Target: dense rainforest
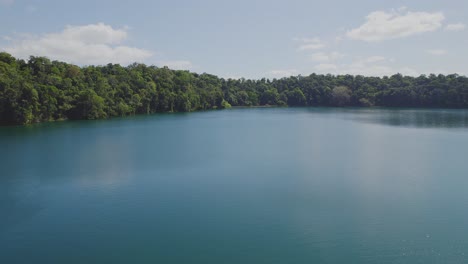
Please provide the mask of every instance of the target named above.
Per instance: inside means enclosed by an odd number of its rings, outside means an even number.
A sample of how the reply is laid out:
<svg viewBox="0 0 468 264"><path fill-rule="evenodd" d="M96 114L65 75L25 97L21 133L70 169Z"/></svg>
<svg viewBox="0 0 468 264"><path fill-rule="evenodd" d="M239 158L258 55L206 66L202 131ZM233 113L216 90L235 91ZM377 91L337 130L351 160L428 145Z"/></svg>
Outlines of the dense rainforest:
<svg viewBox="0 0 468 264"><path fill-rule="evenodd" d="M110 64L103 66L88 66L82 67L41 57L31 56L28 61L17 59L5 52L0 52L0 124L27 124L36 122L66 119L100 119L109 117L162 112L184 112L209 109L228 108L232 106L260 106L269 105L292 106L360 106L468 108L468 77L455 75L422 75L418 77L403 76L399 73L389 77L370 77L346 75L319 75L299 76L268 80L224 79L207 73L199 74L181 70L172 70L166 67L161 68L134 63L126 67L116 64Z"/></svg>

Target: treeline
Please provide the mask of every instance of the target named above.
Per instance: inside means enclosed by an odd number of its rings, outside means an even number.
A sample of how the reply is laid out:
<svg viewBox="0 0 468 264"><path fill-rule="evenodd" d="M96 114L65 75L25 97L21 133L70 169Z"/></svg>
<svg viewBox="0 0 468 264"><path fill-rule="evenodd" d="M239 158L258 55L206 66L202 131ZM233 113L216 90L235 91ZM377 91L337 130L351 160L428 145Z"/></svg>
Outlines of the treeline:
<svg viewBox="0 0 468 264"><path fill-rule="evenodd" d="M300 76L269 80L224 79L207 73L200 74L179 70L171 70L166 67L160 68L137 63L124 67L117 64L109 64L105 66L92 66L80 67L66 63L33 56L27 61L17 59L5 52L0 52L0 124L23 124L64 119L99 119L120 116L161 112L186 112L198 110L228 108L232 106L256 106L269 105L292 106L360 106L468 108L468 78L454 74L411 77L396 74L390 77L371 77L344 75L318 75Z"/></svg>

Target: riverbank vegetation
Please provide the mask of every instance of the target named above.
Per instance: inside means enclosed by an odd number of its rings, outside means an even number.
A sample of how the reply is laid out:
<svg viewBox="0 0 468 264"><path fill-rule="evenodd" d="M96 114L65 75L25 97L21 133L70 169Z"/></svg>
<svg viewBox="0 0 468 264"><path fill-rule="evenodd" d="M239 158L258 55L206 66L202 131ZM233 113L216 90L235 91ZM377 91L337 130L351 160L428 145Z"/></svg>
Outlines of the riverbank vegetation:
<svg viewBox="0 0 468 264"><path fill-rule="evenodd" d="M207 73L199 74L181 70L172 70L166 67L158 67L135 63L125 67L115 64L79 67L75 65L33 56L27 61L17 59L5 52L0 52L0 124L27 124L37 122L67 119L100 119L118 116L164 112L186 112L200 110L228 108L232 106L261 106L270 105L293 106L360 106L464 108L468 108L468 78L454 74L448 75L422 75L418 77L412 77L396 74L389 77L370 77L346 75L322 75L296 76L270 80L224 79Z"/></svg>

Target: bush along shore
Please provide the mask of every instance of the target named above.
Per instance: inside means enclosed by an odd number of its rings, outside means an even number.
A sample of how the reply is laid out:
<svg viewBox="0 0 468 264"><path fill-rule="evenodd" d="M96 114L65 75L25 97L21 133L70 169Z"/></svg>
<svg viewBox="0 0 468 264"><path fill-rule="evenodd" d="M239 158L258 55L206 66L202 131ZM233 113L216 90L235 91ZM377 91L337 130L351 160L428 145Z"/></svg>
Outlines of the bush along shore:
<svg viewBox="0 0 468 264"><path fill-rule="evenodd" d="M126 67L116 64L108 64L104 66L86 66L82 67L41 57L31 56L28 61L17 59L5 52L0 52L0 124L28 124L38 122L69 119L102 119L111 117L162 112L187 112L199 110L228 108L232 106L267 106L271 105L288 106L363 106L450 108L468 108L468 77L456 75L422 75L418 77L403 76L399 73L388 77L370 77L346 75L323 75L295 76L272 80L263 78L259 80L237 79L225 79L206 73L200 74L182 70L172 70L166 67L158 67L135 63Z"/></svg>

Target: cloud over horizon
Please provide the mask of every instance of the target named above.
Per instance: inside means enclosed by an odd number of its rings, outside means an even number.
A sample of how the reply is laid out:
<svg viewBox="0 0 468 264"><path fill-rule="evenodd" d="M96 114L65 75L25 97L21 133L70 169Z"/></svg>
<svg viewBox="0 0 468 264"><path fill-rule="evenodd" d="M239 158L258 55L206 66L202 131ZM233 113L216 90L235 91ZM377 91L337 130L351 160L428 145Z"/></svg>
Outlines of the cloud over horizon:
<svg viewBox="0 0 468 264"><path fill-rule="evenodd" d="M346 35L351 39L369 42L376 42L391 39L401 38L436 30L442 27L442 23L445 18L444 14L441 12L416 12L406 11L406 8L401 8L399 9L388 12L384 11L375 11L366 16L366 22L358 27L347 31Z"/></svg>
<svg viewBox="0 0 468 264"><path fill-rule="evenodd" d="M444 55L448 53L447 50L441 49L430 49L426 50L426 52L432 55L439 56L440 56Z"/></svg>
<svg viewBox="0 0 468 264"><path fill-rule="evenodd" d="M298 51L315 50L321 49L325 47L325 45L320 38L296 38L293 40L300 42L300 44L298 48L297 49Z"/></svg>
<svg viewBox="0 0 468 264"><path fill-rule="evenodd" d="M6 51L19 58L26 59L30 56L45 56L54 60L58 60L83 65L101 65L109 63L129 64L135 62L144 62L154 54L151 51L134 47L127 46L122 44L128 37L128 28L116 29L109 25L101 23L78 26L67 25L62 32L44 34L37 36L26 34L17 35L10 37L9 44L5 47L3 47Z"/></svg>
<svg viewBox="0 0 468 264"><path fill-rule="evenodd" d="M445 28L446 31L461 31L465 29L466 25L463 23L458 23L454 24L448 24Z"/></svg>
<svg viewBox="0 0 468 264"><path fill-rule="evenodd" d="M179 70L192 70L193 68L193 64L190 62L192 61L184 60L174 60L170 61L161 61L156 64L159 65L162 67L166 66L170 68L170 69Z"/></svg>
<svg viewBox="0 0 468 264"><path fill-rule="evenodd" d="M334 61L342 58L346 56L345 55L339 52L334 51L332 52L319 52L313 53L310 57L313 61L324 62Z"/></svg>
<svg viewBox="0 0 468 264"><path fill-rule="evenodd" d="M382 56L368 56L370 57L356 58L349 63L336 64L330 63L322 63L315 66L314 69L319 73L325 74L329 73L341 75L348 74L354 75L373 76L379 77L386 76L390 76L394 74L399 73L406 75L413 76L419 75L419 72L409 67L394 67L396 66L391 64L393 60L386 58Z"/></svg>
<svg viewBox="0 0 468 264"><path fill-rule="evenodd" d="M281 78L286 77L295 76L299 74L297 70L295 69L278 69L274 70L271 70L266 74L274 78Z"/></svg>

